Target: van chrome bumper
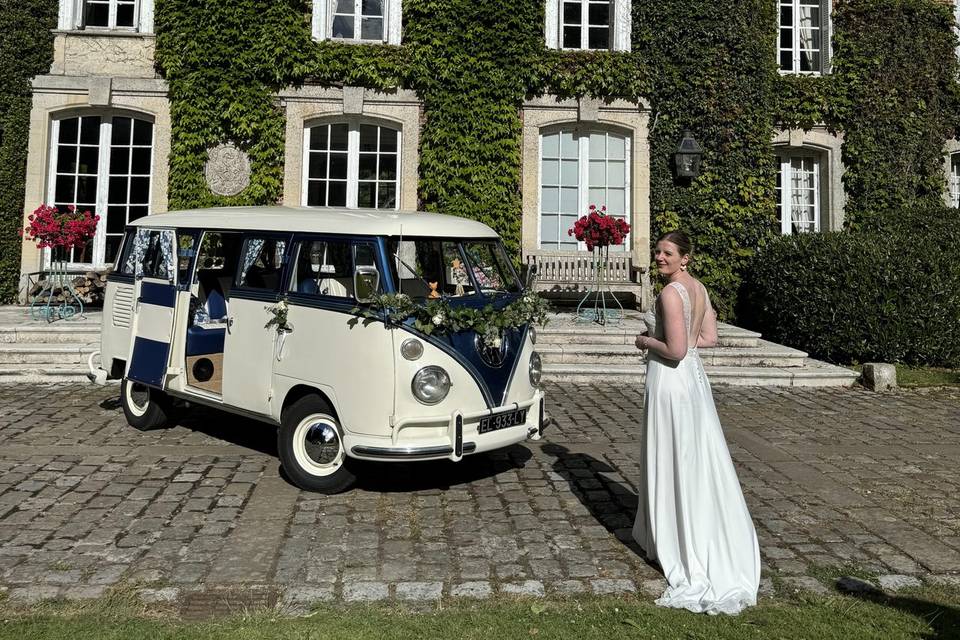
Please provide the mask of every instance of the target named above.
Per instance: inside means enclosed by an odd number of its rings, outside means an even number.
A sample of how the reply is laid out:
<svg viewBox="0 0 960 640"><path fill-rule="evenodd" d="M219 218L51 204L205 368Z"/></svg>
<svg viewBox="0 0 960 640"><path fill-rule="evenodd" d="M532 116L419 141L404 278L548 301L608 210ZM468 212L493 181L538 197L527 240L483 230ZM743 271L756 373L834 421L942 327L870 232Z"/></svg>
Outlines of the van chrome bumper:
<svg viewBox="0 0 960 640"><path fill-rule="evenodd" d="M523 429L522 435L516 434L511 442L515 443L524 440L539 440L543 431L543 391L538 389L530 399L524 401L511 403L503 406L464 413L458 410L450 415L405 418L394 424L391 442L392 446L370 446L358 444L350 448L350 455L360 458L387 460L413 460L448 459L455 462L461 460L466 455L477 452L478 442L464 442L464 424L483 417L506 411L524 409L539 412L538 421L532 426L517 425L504 430ZM441 437L439 443L435 438L429 446L418 447L404 446L400 441L400 432L406 428L415 428L424 426L446 428L445 437Z"/></svg>
<svg viewBox="0 0 960 640"><path fill-rule="evenodd" d="M88 358L88 371L87 376L90 380L90 381L99 386L106 386L106 382L108 377L108 372L99 367L95 367L93 363L94 359L100 357L100 351L93 351Z"/></svg>
<svg viewBox="0 0 960 640"><path fill-rule="evenodd" d="M367 458L375 458L395 460L399 459L414 460L439 459L451 457L456 450L452 447L441 446L431 447L417 447L397 448L354 446L350 451L355 455ZM462 453L471 453L477 448L475 443L470 442L462 444Z"/></svg>

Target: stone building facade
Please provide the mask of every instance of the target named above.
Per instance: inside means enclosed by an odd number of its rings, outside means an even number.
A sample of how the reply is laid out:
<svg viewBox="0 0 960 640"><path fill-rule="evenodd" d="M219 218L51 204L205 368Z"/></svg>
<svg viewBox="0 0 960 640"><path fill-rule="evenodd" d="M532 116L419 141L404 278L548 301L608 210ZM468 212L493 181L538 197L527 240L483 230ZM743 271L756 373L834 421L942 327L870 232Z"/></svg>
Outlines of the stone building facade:
<svg viewBox="0 0 960 640"><path fill-rule="evenodd" d="M154 0L61 0L54 59L48 74L35 77L24 216L43 203L94 209L104 218L92 245L69 256L70 266L101 268L114 262L124 224L138 217L167 211L171 121L167 85L155 70ZM562 100L547 95L522 104L522 260L551 268L556 287L579 288L583 278L553 267L589 254L566 231L589 204L606 205L609 213L626 218L634 229L625 245L610 253L617 259L623 286L649 299L650 205L649 105L625 100ZM281 91L276 97L287 113L283 204L417 209L421 103L414 91L400 90L389 95L358 87L329 88L309 86ZM841 229L844 216L843 166L839 157L843 138L817 126L811 130L780 130L770 140L778 161L778 209L783 233ZM545 0L544 45L567 50L629 50L631 45L631 0ZM782 74L830 74L831 0L779 0L778 65ZM401 43L402 0L383 0L370 4L312 0L312 37L352 42ZM960 145L945 148L946 202L960 205ZM41 271L49 257L27 242L23 243L21 273ZM373 175L364 167L376 157Z"/></svg>

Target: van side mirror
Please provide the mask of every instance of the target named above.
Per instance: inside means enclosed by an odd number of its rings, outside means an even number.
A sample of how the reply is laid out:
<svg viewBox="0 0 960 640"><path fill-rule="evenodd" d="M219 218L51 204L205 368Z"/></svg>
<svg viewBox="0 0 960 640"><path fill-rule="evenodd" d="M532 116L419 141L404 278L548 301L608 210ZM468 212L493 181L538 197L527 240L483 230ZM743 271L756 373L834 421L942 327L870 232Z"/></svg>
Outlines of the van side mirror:
<svg viewBox="0 0 960 640"><path fill-rule="evenodd" d="M375 266L359 265L355 267L354 278L354 297L360 303L370 303L374 301L379 290L379 283L380 275Z"/></svg>

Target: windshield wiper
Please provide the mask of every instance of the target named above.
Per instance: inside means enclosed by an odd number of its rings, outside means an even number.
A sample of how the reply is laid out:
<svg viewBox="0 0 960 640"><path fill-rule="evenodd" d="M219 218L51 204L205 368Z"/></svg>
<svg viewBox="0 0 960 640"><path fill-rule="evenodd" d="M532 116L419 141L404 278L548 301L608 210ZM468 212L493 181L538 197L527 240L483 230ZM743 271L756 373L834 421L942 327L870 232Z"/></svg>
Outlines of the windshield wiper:
<svg viewBox="0 0 960 640"><path fill-rule="evenodd" d="M404 261L399 255L399 253L395 253L394 258L403 265L403 266L426 286L428 291L432 290L430 283L426 281L423 277L417 274L416 270ZM398 281L402 281L400 275L398 272ZM444 293L439 292L441 297L444 297Z"/></svg>

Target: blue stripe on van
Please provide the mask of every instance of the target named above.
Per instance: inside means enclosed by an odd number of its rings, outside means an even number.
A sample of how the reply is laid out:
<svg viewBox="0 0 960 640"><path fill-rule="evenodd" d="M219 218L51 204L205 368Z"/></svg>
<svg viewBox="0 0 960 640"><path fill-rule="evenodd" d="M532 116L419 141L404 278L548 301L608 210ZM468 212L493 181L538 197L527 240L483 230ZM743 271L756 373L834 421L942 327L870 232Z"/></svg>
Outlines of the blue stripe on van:
<svg viewBox="0 0 960 640"><path fill-rule="evenodd" d="M513 377L514 370L517 366L526 331L521 329L515 329L505 332L506 351L504 362L498 367L490 367L480 357L475 340L475 332L471 331L459 332L451 336L452 346L462 358L468 360L483 380L494 402L492 406L502 405L505 399L508 386Z"/></svg>
<svg viewBox="0 0 960 640"><path fill-rule="evenodd" d="M169 354L169 343L152 340L136 336L130 367L127 377L133 380L155 387L161 387L166 370Z"/></svg>
<svg viewBox="0 0 960 640"><path fill-rule="evenodd" d="M170 284L162 284L146 282L141 282L140 302L144 304L149 304L164 307L174 307L175 305L177 290Z"/></svg>

